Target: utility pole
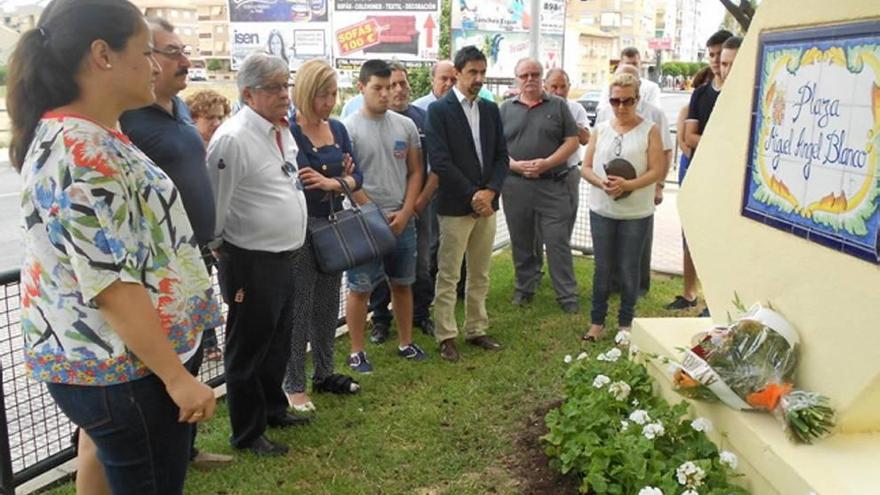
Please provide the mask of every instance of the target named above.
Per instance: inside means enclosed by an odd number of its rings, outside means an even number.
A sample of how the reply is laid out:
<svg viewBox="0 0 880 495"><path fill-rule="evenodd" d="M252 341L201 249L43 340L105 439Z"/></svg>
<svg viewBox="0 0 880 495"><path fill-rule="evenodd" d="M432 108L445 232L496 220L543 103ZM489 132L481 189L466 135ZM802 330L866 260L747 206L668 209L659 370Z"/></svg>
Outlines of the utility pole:
<svg viewBox="0 0 880 495"><path fill-rule="evenodd" d="M530 57L531 57L539 61L541 52L540 47L541 15L541 0L529 0L530 2L531 27L530 36Z"/></svg>

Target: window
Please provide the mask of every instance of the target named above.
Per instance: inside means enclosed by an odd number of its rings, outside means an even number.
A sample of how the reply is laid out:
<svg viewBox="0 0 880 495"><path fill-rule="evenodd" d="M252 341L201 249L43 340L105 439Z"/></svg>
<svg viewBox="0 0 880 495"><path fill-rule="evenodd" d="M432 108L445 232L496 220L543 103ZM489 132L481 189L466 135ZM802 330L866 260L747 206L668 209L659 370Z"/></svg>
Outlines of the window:
<svg viewBox="0 0 880 495"><path fill-rule="evenodd" d="M178 18L180 16L180 12L176 10L171 10L170 13L170 17L174 18Z"/></svg>
<svg viewBox="0 0 880 495"><path fill-rule="evenodd" d="M210 33L199 33L199 39L210 39L212 38L212 34Z"/></svg>
<svg viewBox="0 0 880 495"><path fill-rule="evenodd" d="M225 27L222 25L218 25L216 28L215 32L218 34L221 34L225 33Z"/></svg>

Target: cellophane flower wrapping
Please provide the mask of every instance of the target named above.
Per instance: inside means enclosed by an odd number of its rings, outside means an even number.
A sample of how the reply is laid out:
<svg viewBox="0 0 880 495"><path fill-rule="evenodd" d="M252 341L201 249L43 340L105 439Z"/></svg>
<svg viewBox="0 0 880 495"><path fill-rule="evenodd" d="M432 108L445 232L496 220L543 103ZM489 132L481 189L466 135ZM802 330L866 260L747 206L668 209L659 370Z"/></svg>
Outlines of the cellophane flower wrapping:
<svg viewBox="0 0 880 495"><path fill-rule="evenodd" d="M808 443L827 434L833 426L833 413L826 396L793 389L793 380L797 365L799 338L796 332L781 315L767 308L756 306L728 326L713 328L696 336L692 347L684 352L684 356L673 376L676 391L687 397L699 400L720 400L732 407L743 410L754 409L769 411L782 421L785 431L796 441Z"/></svg>

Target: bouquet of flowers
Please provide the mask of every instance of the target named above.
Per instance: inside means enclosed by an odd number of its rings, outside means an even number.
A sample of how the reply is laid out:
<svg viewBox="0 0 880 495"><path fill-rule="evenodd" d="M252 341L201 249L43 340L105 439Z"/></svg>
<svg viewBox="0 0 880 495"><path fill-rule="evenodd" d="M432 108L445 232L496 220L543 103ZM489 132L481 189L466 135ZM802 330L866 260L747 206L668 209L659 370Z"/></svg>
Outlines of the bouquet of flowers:
<svg viewBox="0 0 880 495"><path fill-rule="evenodd" d="M717 326L695 336L693 347L684 351L682 362L674 365L673 381L677 392L689 398L704 400L720 400L730 407L741 410L763 410L771 412L782 421L785 430L793 440L808 443L827 434L833 426L834 413L827 397L793 388L793 377L797 364L798 334L780 314L770 309L757 305L728 326Z"/></svg>

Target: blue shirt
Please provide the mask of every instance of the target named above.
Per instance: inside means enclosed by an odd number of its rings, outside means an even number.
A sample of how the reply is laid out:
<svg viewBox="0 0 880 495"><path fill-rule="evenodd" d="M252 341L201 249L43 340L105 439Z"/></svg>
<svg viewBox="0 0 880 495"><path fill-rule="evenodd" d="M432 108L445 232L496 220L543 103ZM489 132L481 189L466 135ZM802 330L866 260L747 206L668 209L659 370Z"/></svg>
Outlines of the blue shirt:
<svg viewBox="0 0 880 495"><path fill-rule="evenodd" d="M157 104L126 112L119 118L122 130L138 148L142 151L169 176L180 193L186 213L198 244L204 245L214 238L215 216L214 200L207 172L205 145L193 122L188 109L179 97L172 98L173 111L170 115L165 109Z"/></svg>
<svg viewBox="0 0 880 495"><path fill-rule="evenodd" d="M298 168L312 168L327 177L342 177L344 171L343 156L346 152L351 155L354 163L354 169L351 175L355 179L356 185L355 190L361 187L363 182L363 177L354 157L349 135L344 125L338 120L330 119L329 124L336 143L318 148L314 147L310 140L302 131L301 127L293 117L290 121L290 129L299 149L296 160ZM304 190L308 209L308 215L315 217L326 217L330 215L332 206L334 211L342 210L343 195L333 195L331 204L331 195L324 191L316 190Z"/></svg>
<svg viewBox="0 0 880 495"><path fill-rule="evenodd" d="M427 159L426 135L424 129L424 124L426 120L427 111L417 106L410 104L404 112L396 112L407 117L415 123L420 137L422 153L423 163L424 180L427 180L427 174L429 171Z"/></svg>

